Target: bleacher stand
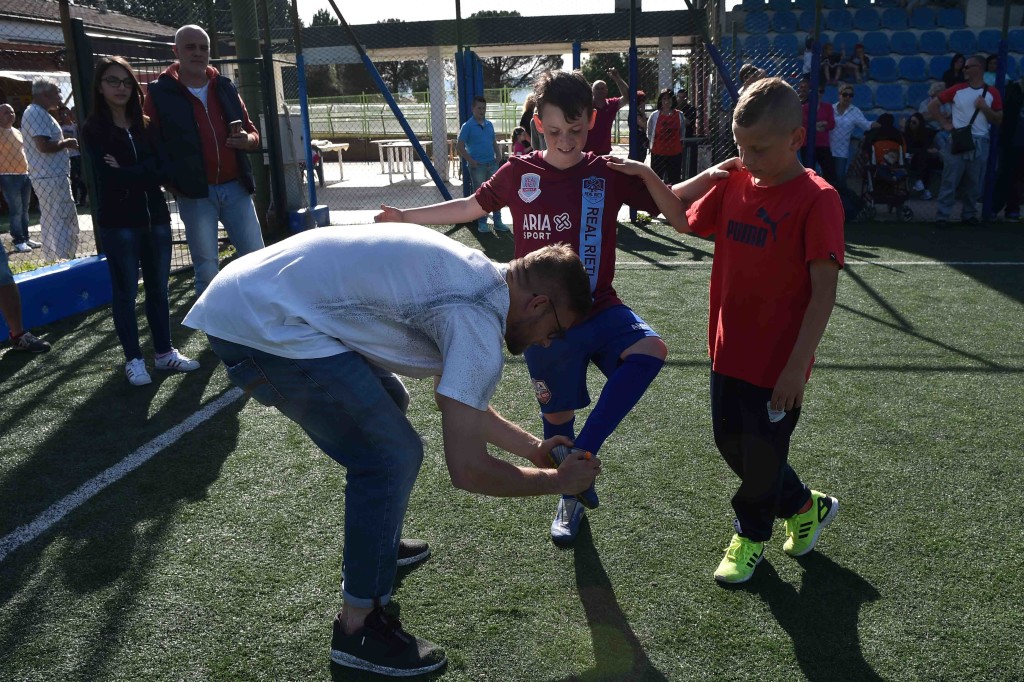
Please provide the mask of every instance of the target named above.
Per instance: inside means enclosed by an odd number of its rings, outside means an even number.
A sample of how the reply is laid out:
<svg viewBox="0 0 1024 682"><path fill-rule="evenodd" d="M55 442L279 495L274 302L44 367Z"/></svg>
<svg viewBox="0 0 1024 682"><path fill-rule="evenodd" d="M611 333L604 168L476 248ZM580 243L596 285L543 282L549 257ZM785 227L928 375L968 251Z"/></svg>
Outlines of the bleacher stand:
<svg viewBox="0 0 1024 682"><path fill-rule="evenodd" d="M880 31L873 31L864 34L862 42L865 47L865 51L870 57L883 56L889 56L891 53L888 35Z"/></svg>
<svg viewBox="0 0 1024 682"><path fill-rule="evenodd" d="M772 27L775 32L779 34L795 34L798 24L797 15L791 11L788 10L784 11L777 11L772 19ZM793 35L794 39L797 37Z"/></svg>
<svg viewBox="0 0 1024 682"><path fill-rule="evenodd" d="M961 29L965 27L965 18L964 11L959 8L941 8L937 15L937 26L949 29Z"/></svg>
<svg viewBox="0 0 1024 682"><path fill-rule="evenodd" d="M1024 28L1020 28L1018 29L1013 29L1008 32L1008 47L1011 52L1024 53Z"/></svg>
<svg viewBox="0 0 1024 682"><path fill-rule="evenodd" d="M901 79L913 82L925 82L928 78L925 60L919 55L906 56L901 59L898 66L898 74Z"/></svg>
<svg viewBox="0 0 1024 682"><path fill-rule="evenodd" d="M834 37L832 42L834 51L839 54L844 55L848 57L853 54L854 48L860 41L856 33L847 31L838 33Z"/></svg>
<svg viewBox="0 0 1024 682"><path fill-rule="evenodd" d="M847 31L852 30L854 26L853 20L853 16L847 9L834 9L827 12L826 26L829 30L836 31Z"/></svg>
<svg viewBox="0 0 1024 682"><path fill-rule="evenodd" d="M880 16L877 10L872 7L864 7L866 8L857 9L854 15L854 25L857 30L862 31L869 31L878 30L881 26Z"/></svg>
<svg viewBox="0 0 1024 682"><path fill-rule="evenodd" d="M900 8L887 8L882 13L881 19L882 27L889 30L904 30L909 27L908 18L906 11Z"/></svg>
<svg viewBox="0 0 1024 682"><path fill-rule="evenodd" d="M788 56L798 55L801 51L801 46L797 36L793 33L780 33L773 38L772 45L772 50L777 53Z"/></svg>
<svg viewBox="0 0 1024 682"><path fill-rule="evenodd" d="M1001 30L990 29L986 29L979 32L977 36L977 50L986 54L996 54L999 49L999 44L1002 38L1002 34Z"/></svg>
<svg viewBox="0 0 1024 682"><path fill-rule="evenodd" d="M977 40L974 32L966 29L952 31L949 35L948 44L950 52L957 52L966 55L974 54L977 50Z"/></svg>
<svg viewBox="0 0 1024 682"><path fill-rule="evenodd" d="M880 56L872 59L869 70L870 78L881 83L888 83L896 81L899 77L897 63L892 57Z"/></svg>
<svg viewBox="0 0 1024 682"><path fill-rule="evenodd" d="M891 53L899 55L918 55L919 51L917 43L917 36L912 32L905 29L900 31L895 31L890 37L890 45Z"/></svg>
<svg viewBox="0 0 1024 682"><path fill-rule="evenodd" d="M936 28L936 13L934 9L926 5L922 5L914 8L911 15L911 24L912 28L920 30L928 30Z"/></svg>
<svg viewBox="0 0 1024 682"><path fill-rule="evenodd" d="M946 70L950 68L951 57L947 55L936 55L931 58L928 68L928 74L931 79L941 81Z"/></svg>
<svg viewBox="0 0 1024 682"><path fill-rule="evenodd" d="M900 112L905 108L907 103L903 86L898 83L884 83L877 86L875 90L875 102L876 106L892 112Z"/></svg>
<svg viewBox="0 0 1024 682"><path fill-rule="evenodd" d="M748 12L744 20L744 28L747 33L752 34L764 34L768 33L771 27L771 19L767 13L763 11Z"/></svg>
<svg viewBox="0 0 1024 682"><path fill-rule="evenodd" d="M948 47L946 34L937 30L929 30L921 33L919 37L919 48L922 53L932 55L946 55L948 51Z"/></svg>

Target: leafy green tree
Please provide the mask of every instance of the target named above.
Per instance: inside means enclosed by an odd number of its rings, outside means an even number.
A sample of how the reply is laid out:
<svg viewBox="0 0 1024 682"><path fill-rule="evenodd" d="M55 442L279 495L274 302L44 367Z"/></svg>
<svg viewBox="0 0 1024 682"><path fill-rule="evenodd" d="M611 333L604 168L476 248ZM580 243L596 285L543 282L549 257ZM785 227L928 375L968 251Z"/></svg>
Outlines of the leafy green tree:
<svg viewBox="0 0 1024 682"><path fill-rule="evenodd" d="M562 69L563 60L560 54L534 57L522 56L502 56L482 58L484 87L488 89L508 87L513 88L529 87L538 76L545 71ZM521 17L518 11L494 10L486 10L472 14L469 18Z"/></svg>
<svg viewBox="0 0 1024 682"><path fill-rule="evenodd" d="M327 10L322 8L315 13L311 21L311 26L340 26L340 23L333 13Z"/></svg>

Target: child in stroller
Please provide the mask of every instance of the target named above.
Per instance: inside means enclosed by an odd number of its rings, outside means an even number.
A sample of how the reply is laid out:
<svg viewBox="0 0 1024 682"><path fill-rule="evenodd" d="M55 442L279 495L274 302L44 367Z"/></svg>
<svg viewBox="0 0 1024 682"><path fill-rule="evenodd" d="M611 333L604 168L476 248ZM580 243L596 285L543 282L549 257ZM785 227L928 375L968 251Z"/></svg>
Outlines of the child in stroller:
<svg viewBox="0 0 1024 682"><path fill-rule="evenodd" d="M864 203L863 218L870 220L876 218L878 205L887 205L890 213L898 210L900 219L908 222L914 218L914 212L906 203L910 193L909 174L906 162L906 149L901 135L893 128L897 135L884 135L885 124L877 133L866 140L865 148L867 156L862 186L861 198Z"/></svg>

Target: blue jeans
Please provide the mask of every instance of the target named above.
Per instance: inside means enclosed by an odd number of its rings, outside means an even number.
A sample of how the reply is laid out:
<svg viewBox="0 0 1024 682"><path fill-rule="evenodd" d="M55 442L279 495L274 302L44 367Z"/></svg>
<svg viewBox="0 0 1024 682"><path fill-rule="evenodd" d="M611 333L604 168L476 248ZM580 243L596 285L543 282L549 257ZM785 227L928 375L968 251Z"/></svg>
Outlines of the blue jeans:
<svg viewBox="0 0 1024 682"><path fill-rule="evenodd" d="M500 163L496 160L486 162L478 162L477 167L470 166L470 175L474 191L478 188L493 175L498 169ZM501 214L500 210L492 213L492 217L493 221L496 226L502 224ZM478 220L481 226L486 225L486 216Z"/></svg>
<svg viewBox="0 0 1024 682"><path fill-rule="evenodd" d="M849 158L835 156L833 157L836 176L834 188L838 191L847 189L847 178L850 162Z"/></svg>
<svg viewBox="0 0 1024 682"><path fill-rule="evenodd" d="M948 220L959 194L962 203L961 220L973 219L977 211L977 204L981 197L989 149L989 138L974 136L975 151L960 154L952 154L949 144L941 146L940 151L944 163L939 194L937 198L937 220Z"/></svg>
<svg viewBox="0 0 1024 682"><path fill-rule="evenodd" d="M31 183L28 175L2 174L0 178L0 188L9 206L10 224L10 232L14 244L19 244L28 240L28 213L31 200Z"/></svg>
<svg viewBox="0 0 1024 682"><path fill-rule="evenodd" d="M423 443L405 415L410 397L397 376L372 364L354 351L318 359L288 359L210 336L211 347L224 363L230 380L262 404L273 407L298 424L321 450L346 468L344 558L344 580L342 586L345 601L355 607L368 608L389 602L397 568L398 546L409 498L423 459Z"/></svg>
<svg viewBox="0 0 1024 682"><path fill-rule="evenodd" d="M219 270L218 245L218 221L224 224L230 240L240 256L264 248L261 229L251 197L239 181L231 181L218 185L209 185L208 197L196 199L179 196L177 202L180 215L185 227L186 238L194 268L196 292L202 294Z"/></svg>
<svg viewBox="0 0 1024 682"><path fill-rule="evenodd" d="M138 288L138 271L141 264L146 295L145 309L156 354L169 352L172 347L170 335L168 288L171 254L171 231L169 223L146 228L99 228L99 235L111 276L112 296L112 312L116 331L127 360L142 358L135 307Z"/></svg>

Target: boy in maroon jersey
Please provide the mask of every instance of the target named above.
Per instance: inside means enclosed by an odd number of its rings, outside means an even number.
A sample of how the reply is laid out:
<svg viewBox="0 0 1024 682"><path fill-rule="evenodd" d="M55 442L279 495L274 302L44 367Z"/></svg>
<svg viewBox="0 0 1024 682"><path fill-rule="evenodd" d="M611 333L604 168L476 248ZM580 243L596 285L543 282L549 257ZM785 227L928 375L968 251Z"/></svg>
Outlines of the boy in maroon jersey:
<svg viewBox="0 0 1024 682"><path fill-rule="evenodd" d="M689 193L677 184L674 197L648 167L630 162L613 165L627 174L641 177L676 230L717 237L710 287L709 352L712 360L711 409L716 447L742 481L733 499L736 533L713 577L722 583L746 582L761 559L775 519L786 519L785 553L799 557L813 550L821 530L833 520L839 508L836 498L808 489L788 463L789 440L799 418L815 352L834 306L838 275L844 259L843 208L837 192L823 179L802 165L797 155L805 140L800 100L793 88L779 78L756 81L741 95L733 116L733 133L744 169L730 175L687 208Z"/></svg>
<svg viewBox="0 0 1024 682"><path fill-rule="evenodd" d="M632 407L638 402L663 365L668 351L658 334L618 298L612 284L615 264L617 213L623 204L655 214L658 209L643 181L611 170L608 158L584 151L588 131L595 124L592 90L580 73L548 72L539 77L534 89L536 102L535 125L545 138L547 149L511 159L472 196L425 207L402 210L384 205L376 221L448 224L469 222L508 205L513 217L516 258L552 243L568 243L578 252L590 277L594 303L590 316L545 349L534 345L524 355L542 415L545 438L562 435L575 440L575 447L595 454ZM556 545L570 545L575 539L586 507L597 508L598 500L593 487L578 496L561 498L550 532ZM577 437L575 433L575 411L590 404L586 383L587 368L591 361L609 379ZM716 167L678 187L681 195L696 199L709 189L715 178L729 173Z"/></svg>

